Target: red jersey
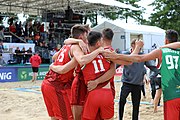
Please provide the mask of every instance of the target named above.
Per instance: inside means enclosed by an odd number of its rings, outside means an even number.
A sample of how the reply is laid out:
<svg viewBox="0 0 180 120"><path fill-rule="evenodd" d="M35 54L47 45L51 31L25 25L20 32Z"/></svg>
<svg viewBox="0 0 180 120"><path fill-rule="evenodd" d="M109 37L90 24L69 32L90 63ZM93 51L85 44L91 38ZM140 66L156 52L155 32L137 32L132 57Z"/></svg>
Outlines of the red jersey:
<svg viewBox="0 0 180 120"><path fill-rule="evenodd" d="M110 61L106 60L102 54L99 54L93 61L87 64L83 67L82 66L82 70L85 82L87 84L88 81L97 79L97 78L101 76L110 69ZM105 86L107 83L104 85Z"/></svg>
<svg viewBox="0 0 180 120"><path fill-rule="evenodd" d="M10 25L9 27L9 31L14 32L12 33L16 33L16 29L14 25Z"/></svg>
<svg viewBox="0 0 180 120"><path fill-rule="evenodd" d="M71 104L74 105L84 105L84 103L86 96L87 92L87 88L84 82L84 79L83 74L79 65L78 65L75 71L76 73L76 74L71 87L71 96L72 94L71 100Z"/></svg>
<svg viewBox="0 0 180 120"><path fill-rule="evenodd" d="M49 81L60 81L65 83L68 82L72 81L74 77L73 75L74 69L73 69L68 72L64 74L59 74L51 70L46 74L45 79L47 79ZM71 45L64 45L60 50L60 51L56 60L55 59L54 65L63 65L67 63L71 60L70 49L71 49Z"/></svg>
<svg viewBox="0 0 180 120"><path fill-rule="evenodd" d="M31 56L30 61L32 67L39 67L39 65L40 65L42 61L41 62L41 58L38 54L34 54L36 55Z"/></svg>

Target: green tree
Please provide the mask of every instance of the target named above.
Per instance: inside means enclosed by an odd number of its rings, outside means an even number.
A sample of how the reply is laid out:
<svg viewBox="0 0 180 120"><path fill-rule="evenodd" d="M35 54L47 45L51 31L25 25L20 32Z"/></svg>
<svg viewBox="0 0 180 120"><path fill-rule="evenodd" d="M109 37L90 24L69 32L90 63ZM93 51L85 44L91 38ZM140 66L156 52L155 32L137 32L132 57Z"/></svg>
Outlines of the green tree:
<svg viewBox="0 0 180 120"><path fill-rule="evenodd" d="M166 30L168 29L172 29L176 30L180 35L180 26L179 28L180 24L180 0L156 0L150 5L155 7L154 9L155 13L151 14L150 19L150 23L148 24L152 25L157 26L161 28Z"/></svg>
<svg viewBox="0 0 180 120"><path fill-rule="evenodd" d="M96 21L97 23L96 18L97 20L96 16L97 18L97 13L93 13L95 14L90 14L85 16L85 22L84 23L86 24L88 18L92 24L91 23L91 27L93 27L97 25Z"/></svg>

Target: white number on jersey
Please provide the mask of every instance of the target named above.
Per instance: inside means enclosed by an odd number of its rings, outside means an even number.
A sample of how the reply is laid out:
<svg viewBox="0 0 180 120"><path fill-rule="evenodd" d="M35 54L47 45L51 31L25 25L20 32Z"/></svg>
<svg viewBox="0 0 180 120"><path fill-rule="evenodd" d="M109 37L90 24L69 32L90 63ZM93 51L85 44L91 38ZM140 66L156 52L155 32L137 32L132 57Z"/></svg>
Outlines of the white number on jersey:
<svg viewBox="0 0 180 120"><path fill-rule="evenodd" d="M62 62L64 58L64 54L66 51L66 49L63 49L57 59L57 61Z"/></svg>
<svg viewBox="0 0 180 120"><path fill-rule="evenodd" d="M95 73L99 73L100 72L105 71L102 61L103 60L97 60L99 61L93 60L92 62L94 66L95 72ZM99 64L100 68L98 68L97 62Z"/></svg>
<svg viewBox="0 0 180 120"><path fill-rule="evenodd" d="M178 69L178 64L179 56L166 55L165 58L166 64L168 65L168 69Z"/></svg>

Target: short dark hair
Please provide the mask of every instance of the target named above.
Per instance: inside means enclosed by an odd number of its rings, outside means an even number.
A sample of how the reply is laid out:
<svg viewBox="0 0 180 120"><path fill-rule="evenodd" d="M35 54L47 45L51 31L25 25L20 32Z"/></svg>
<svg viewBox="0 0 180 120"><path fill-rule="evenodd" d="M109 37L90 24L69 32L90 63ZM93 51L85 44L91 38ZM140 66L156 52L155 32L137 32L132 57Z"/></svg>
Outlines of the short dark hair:
<svg viewBox="0 0 180 120"><path fill-rule="evenodd" d="M105 28L102 32L104 38L109 39L107 40L112 40L114 35L114 31L113 33L112 29L108 28Z"/></svg>
<svg viewBox="0 0 180 120"><path fill-rule="evenodd" d="M78 39L78 37L82 34L86 33L84 32L88 33L87 29L82 25L78 24L79 25L74 25L71 29L71 37Z"/></svg>
<svg viewBox="0 0 180 120"><path fill-rule="evenodd" d="M100 32L92 31L91 31L87 37L88 41L88 44L91 46L93 46L101 39L102 35Z"/></svg>
<svg viewBox="0 0 180 120"><path fill-rule="evenodd" d="M167 40L171 43L179 41L178 40L178 36L179 36L177 31L170 29L165 32L166 34L166 36L165 36Z"/></svg>

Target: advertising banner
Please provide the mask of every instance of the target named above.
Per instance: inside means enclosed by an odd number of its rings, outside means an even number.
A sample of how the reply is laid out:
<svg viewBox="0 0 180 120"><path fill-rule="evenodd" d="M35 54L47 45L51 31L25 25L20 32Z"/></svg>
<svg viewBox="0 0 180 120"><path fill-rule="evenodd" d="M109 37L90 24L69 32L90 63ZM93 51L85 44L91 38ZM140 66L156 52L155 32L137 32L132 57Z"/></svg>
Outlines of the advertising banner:
<svg viewBox="0 0 180 120"><path fill-rule="evenodd" d="M19 47L21 51L24 46L26 49L26 50L30 48L31 47L32 48L32 52L36 51L34 50L35 44L23 43L12 43L14 44L10 43L3 43L4 49L7 49L7 51L10 51L11 48L13 53L17 47Z"/></svg>
<svg viewBox="0 0 180 120"><path fill-rule="evenodd" d="M2 67L4 68L0 68L0 82L14 82L18 81L17 76L17 69L15 68L10 68Z"/></svg>
<svg viewBox="0 0 180 120"><path fill-rule="evenodd" d="M116 69L116 74L114 75L118 76L121 76L123 73L123 67L125 66L122 65L120 66Z"/></svg>
<svg viewBox="0 0 180 120"><path fill-rule="evenodd" d="M21 81L27 81L32 79L33 71L32 73L32 68L30 67L28 68L18 68L18 80ZM40 67L39 70L37 78L37 80L43 80L45 76L49 69L49 67Z"/></svg>

